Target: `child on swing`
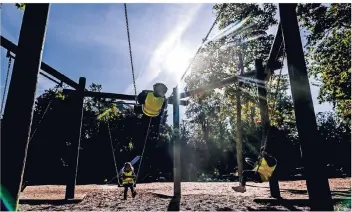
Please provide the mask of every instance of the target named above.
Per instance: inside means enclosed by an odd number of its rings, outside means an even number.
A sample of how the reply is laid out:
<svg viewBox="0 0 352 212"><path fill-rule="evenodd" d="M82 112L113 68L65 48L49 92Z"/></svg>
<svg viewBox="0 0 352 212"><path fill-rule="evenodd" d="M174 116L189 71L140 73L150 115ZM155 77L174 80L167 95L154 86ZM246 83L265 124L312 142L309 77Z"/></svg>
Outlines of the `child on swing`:
<svg viewBox="0 0 352 212"><path fill-rule="evenodd" d="M264 147L262 147L260 152L263 152L263 157L259 156L257 164L253 167L255 168L251 170L244 170L242 173L242 179L239 179L240 185L235 187L231 187L237 192L241 192L242 193L246 192L246 184L247 178L251 178L252 179L256 182L262 183L263 182L267 182L270 178L275 169L277 163L275 158L265 152ZM260 159L261 160L260 165L259 163L258 165Z"/></svg>
<svg viewBox="0 0 352 212"><path fill-rule="evenodd" d="M160 124L161 121L164 121L164 117L167 106L167 100L165 96L166 93L168 89L163 83L157 83L153 85L153 90L144 90L140 93L139 93L137 98L138 102L141 105L136 105L134 109L137 114L143 114L142 117L142 121L143 131L146 132L148 127L149 123L154 126L157 126L157 133L159 132Z"/></svg>
<svg viewBox="0 0 352 212"><path fill-rule="evenodd" d="M134 186L136 178L134 171L134 169L130 162L126 162L123 169L122 177L123 181L122 184L124 188L124 200L128 199L127 198L128 187L129 188L130 188L132 195L133 199L135 197L137 193L136 192L134 189Z"/></svg>
<svg viewBox="0 0 352 212"><path fill-rule="evenodd" d="M277 163L276 156L274 157L271 155L275 155L275 146L281 141L282 143L284 138L285 140L285 136L281 135L283 133L276 127L271 125L268 135L268 140L270 137L270 141L267 147L263 146L260 150L262 154L258 156L258 162L254 165L254 169L250 170L244 170L243 172L242 179L239 179L240 185L235 187L231 187L235 190L234 191L243 193L246 192L246 182L248 178L252 179L256 182L260 183L269 181L276 167Z"/></svg>

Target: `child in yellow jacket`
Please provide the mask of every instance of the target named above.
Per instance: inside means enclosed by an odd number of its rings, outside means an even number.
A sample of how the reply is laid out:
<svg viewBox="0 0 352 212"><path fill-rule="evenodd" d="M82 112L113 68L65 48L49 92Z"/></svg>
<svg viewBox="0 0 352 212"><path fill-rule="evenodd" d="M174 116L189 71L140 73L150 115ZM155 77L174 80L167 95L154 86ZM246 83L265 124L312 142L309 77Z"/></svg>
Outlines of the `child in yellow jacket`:
<svg viewBox="0 0 352 212"><path fill-rule="evenodd" d="M123 178L122 184L124 188L124 200L128 199L127 198L128 187L129 188L130 188L132 195L133 199L135 197L137 193L136 192L134 189L134 186L136 178L134 171L134 169L130 162L126 162L124 166L124 167L122 175L122 180Z"/></svg>

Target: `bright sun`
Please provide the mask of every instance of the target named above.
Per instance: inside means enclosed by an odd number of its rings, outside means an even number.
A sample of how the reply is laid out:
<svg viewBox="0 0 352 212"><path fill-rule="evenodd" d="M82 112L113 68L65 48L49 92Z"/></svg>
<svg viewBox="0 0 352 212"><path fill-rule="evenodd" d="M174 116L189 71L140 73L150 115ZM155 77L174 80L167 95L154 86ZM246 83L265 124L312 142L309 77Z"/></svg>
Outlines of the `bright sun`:
<svg viewBox="0 0 352 212"><path fill-rule="evenodd" d="M186 69L189 64L191 56L189 50L179 45L172 49L172 50L166 57L164 63L167 71L172 73L173 74L177 77L181 77L181 76Z"/></svg>

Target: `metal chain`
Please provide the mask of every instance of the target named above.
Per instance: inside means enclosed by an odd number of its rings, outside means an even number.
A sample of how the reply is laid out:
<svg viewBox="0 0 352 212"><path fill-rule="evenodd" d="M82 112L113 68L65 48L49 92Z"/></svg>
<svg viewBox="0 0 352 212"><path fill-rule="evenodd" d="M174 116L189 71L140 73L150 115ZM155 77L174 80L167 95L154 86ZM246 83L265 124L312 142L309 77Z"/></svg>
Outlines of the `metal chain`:
<svg viewBox="0 0 352 212"><path fill-rule="evenodd" d="M134 87L135 99L137 105L137 91L135 79L134 69L133 65L133 61L131 45L129 29L128 18L127 9L127 5L128 4L124 3L124 7L125 15L126 24L128 40L129 48L130 60L132 72L133 83Z"/></svg>
<svg viewBox="0 0 352 212"><path fill-rule="evenodd" d="M203 44L207 41L208 37L215 26L222 13L224 8L225 8L226 4L224 3L217 16L211 27L206 36L202 41L202 42L200 46L192 59L189 64L182 76L180 80L180 81L184 78L186 74L189 70L195 59L199 53L201 49Z"/></svg>
<svg viewBox="0 0 352 212"><path fill-rule="evenodd" d="M6 92L7 88L8 80L11 67L12 62L12 58L9 51L7 53L7 57L9 58L8 61L8 65L7 72L5 80L4 91L2 98L0 113L2 117L4 107L5 99Z"/></svg>
<svg viewBox="0 0 352 212"><path fill-rule="evenodd" d="M34 136L40 125L46 114L49 109L51 104L54 99L55 95L57 92L59 88L61 88L61 86L55 89L53 96L51 97L49 102L48 105L47 105L45 110L37 125L37 126L33 132L29 140L30 142L34 137Z"/></svg>
<svg viewBox="0 0 352 212"><path fill-rule="evenodd" d="M285 53L286 52L284 42L283 40L279 51L281 50L281 47L283 47L283 54L281 64L281 68L279 74L278 84L277 84L275 92L274 99L275 100L273 106L271 110L271 116L273 115L275 107L275 104L277 100L278 90L282 73L284 63ZM271 128L269 128L265 135L265 137L262 142L261 148L262 148L260 152L259 159L256 172L258 172L259 168L261 164L261 160L264 156L264 154L267 144L268 136L270 129ZM270 78L271 82L273 81ZM280 96L281 98L281 95Z"/></svg>
<svg viewBox="0 0 352 212"><path fill-rule="evenodd" d="M149 135L149 132L151 121L152 118L150 118L147 130L147 132L144 142L144 144L141 157L140 160L140 161L136 178L136 182L134 183L137 183L138 178L144 154L146 146L147 139ZM112 140L110 130L109 124L108 123L109 130L109 134L111 146L113 154L114 160L115 168L117 175L117 176L113 178L108 182L105 184L108 184L114 180L116 177L118 181L119 186L120 184L120 182L118 176L118 171L116 162L114 153Z"/></svg>
<svg viewBox="0 0 352 212"><path fill-rule="evenodd" d="M136 182L134 183L137 183L139 172L140 174L140 169L142 162L145 150L147 140L149 133L150 126L152 118L150 118L148 126L146 135L144 143L144 147L143 148L141 157L139 165L137 174L136 178Z"/></svg>
<svg viewBox="0 0 352 212"><path fill-rule="evenodd" d="M113 157L114 161L115 168L117 181L118 181L118 185L120 185L119 176L118 176L119 174L116 161L114 147L113 149L113 144L112 139L110 126L108 120L107 123L109 136L111 147ZM114 178L110 181L111 182Z"/></svg>

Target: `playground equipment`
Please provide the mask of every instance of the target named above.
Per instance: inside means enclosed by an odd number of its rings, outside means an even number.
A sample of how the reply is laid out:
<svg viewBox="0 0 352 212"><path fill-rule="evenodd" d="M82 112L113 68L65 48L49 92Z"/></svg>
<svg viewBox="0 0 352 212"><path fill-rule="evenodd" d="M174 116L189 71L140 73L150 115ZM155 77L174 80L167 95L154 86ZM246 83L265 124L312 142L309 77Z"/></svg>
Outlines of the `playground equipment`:
<svg viewBox="0 0 352 212"><path fill-rule="evenodd" d="M67 183L66 192L66 199L74 198L79 154L80 139L82 120L82 109L84 97L91 97L110 98L131 101L136 100L136 95L90 92L85 89L86 79L81 77L78 84L41 61L42 52L49 9L49 4L27 4L24 14L18 47L1 36L1 45L16 56L2 123L2 139L1 143L2 167L2 187L6 188L9 194L9 205L11 209L17 210L19 196L26 160L35 94L38 77L39 69L75 89L76 90L65 89L64 93L71 96L72 106L72 119L70 123L75 130L71 135L75 142L75 152L71 153L72 174ZM173 104L174 138L174 198L181 198L180 154L179 113L179 106L188 104L180 99L199 94L211 89L220 88L239 81L243 77L257 77L258 95L262 96L259 104L265 136L270 125L266 97L265 79L269 78L276 68L276 56L283 42L287 56L287 61L297 127L305 165L305 174L310 202L311 210L334 210L327 176L325 171L326 167L321 159L322 154L313 105L297 19L295 9L297 4L279 4L280 22L267 64L264 69L261 59L255 61L256 70L242 75L237 75L209 85L189 91L179 93L177 85L173 90L172 96L168 98L168 103ZM276 198L280 197L278 181L271 177L270 184L271 195ZM22 97L21 104L18 104L18 96ZM12 122L13 119L18 119L16 123Z"/></svg>

